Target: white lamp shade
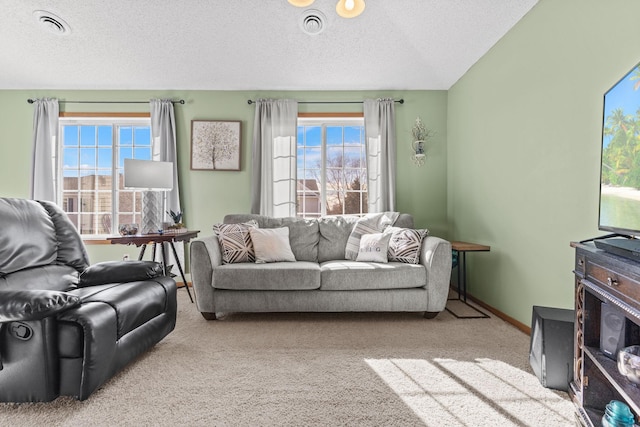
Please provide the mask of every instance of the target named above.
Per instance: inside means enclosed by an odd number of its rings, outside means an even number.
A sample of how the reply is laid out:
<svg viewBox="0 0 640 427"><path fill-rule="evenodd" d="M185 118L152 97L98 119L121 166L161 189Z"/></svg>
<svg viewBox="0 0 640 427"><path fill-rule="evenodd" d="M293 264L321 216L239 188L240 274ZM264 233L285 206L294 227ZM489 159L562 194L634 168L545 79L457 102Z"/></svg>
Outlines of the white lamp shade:
<svg viewBox="0 0 640 427"><path fill-rule="evenodd" d="M158 191L169 190L173 189L173 162L168 162L154 161L148 160L124 159L124 188L132 188Z"/></svg>

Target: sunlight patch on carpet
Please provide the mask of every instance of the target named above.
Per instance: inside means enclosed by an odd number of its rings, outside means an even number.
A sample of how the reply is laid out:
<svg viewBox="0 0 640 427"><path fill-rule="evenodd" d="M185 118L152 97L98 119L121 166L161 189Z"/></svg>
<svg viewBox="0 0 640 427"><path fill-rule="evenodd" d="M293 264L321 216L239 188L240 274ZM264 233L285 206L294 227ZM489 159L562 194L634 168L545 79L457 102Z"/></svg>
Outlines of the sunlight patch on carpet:
<svg viewBox="0 0 640 427"><path fill-rule="evenodd" d="M472 361L460 361L449 359L435 359L431 361L419 359L366 359L364 360L427 426L573 426L573 406L569 399L541 386L535 376L500 361L489 359L476 359Z"/></svg>

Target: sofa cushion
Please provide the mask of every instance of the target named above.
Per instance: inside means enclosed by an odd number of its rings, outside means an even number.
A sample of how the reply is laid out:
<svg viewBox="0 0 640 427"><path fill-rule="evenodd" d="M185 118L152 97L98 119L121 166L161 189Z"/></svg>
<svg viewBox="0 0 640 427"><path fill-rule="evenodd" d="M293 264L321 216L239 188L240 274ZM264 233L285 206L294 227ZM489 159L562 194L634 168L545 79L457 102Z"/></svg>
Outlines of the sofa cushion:
<svg viewBox="0 0 640 427"><path fill-rule="evenodd" d="M305 261L318 262L318 247L320 238L319 225L317 219L287 218L283 218L281 226L289 228L289 239L292 251L297 261Z"/></svg>
<svg viewBox="0 0 640 427"><path fill-rule="evenodd" d="M215 224L212 229L216 234L220 243L223 263L243 263L255 261L255 255L253 246L248 229L258 227L258 223L253 219L245 223L235 224Z"/></svg>
<svg viewBox="0 0 640 427"><path fill-rule="evenodd" d="M103 303L111 307L115 313L117 320L117 339L121 337L157 316L167 312L168 303L168 297L164 286L154 280L147 280L124 283L118 283L80 288L68 292L77 296L82 300L82 304L93 303Z"/></svg>
<svg viewBox="0 0 640 427"><path fill-rule="evenodd" d="M4 199L0 200L0 217L2 224L3 232L0 236L0 275L6 275L23 269L46 265L54 263L57 257L57 249L58 243L54 223L44 208L38 203L31 200L15 199Z"/></svg>
<svg viewBox="0 0 640 427"><path fill-rule="evenodd" d="M320 235L318 249L318 262L323 262L333 260L344 260L347 241L359 217L346 215L344 216L326 216L318 219L319 229Z"/></svg>
<svg viewBox="0 0 640 427"><path fill-rule="evenodd" d="M395 222L399 215L399 212L383 212L381 213L372 213L358 219L349 236L345 248L345 259L354 260L358 257L360 242L362 235L382 232L389 226Z"/></svg>
<svg viewBox="0 0 640 427"><path fill-rule="evenodd" d="M0 290L7 289L21 290L34 289L43 289L64 291L76 288L79 280L77 271L72 267L65 265L57 265L53 264L49 265L25 269L4 276L0 275Z"/></svg>
<svg viewBox="0 0 640 427"><path fill-rule="evenodd" d="M278 228L267 229L253 228L249 229L255 252L256 263L283 262L295 262L296 260L291 250L289 239L289 229L286 227L280 227Z"/></svg>
<svg viewBox="0 0 640 427"><path fill-rule="evenodd" d="M297 261L307 261L318 262L318 246L320 237L318 221L315 219L306 219L294 217L278 218L269 217L255 214L227 214L222 222L232 224L247 222L253 220L258 223L259 228L270 228L285 227L289 228L289 239L292 251Z"/></svg>
<svg viewBox="0 0 640 427"><path fill-rule="evenodd" d="M387 252L388 254L389 241L391 238L391 234L385 233L374 233L363 235L360 240L359 250L356 261L361 262L376 262L387 263L388 261Z"/></svg>
<svg viewBox="0 0 640 427"><path fill-rule="evenodd" d="M423 238L428 235L428 230L424 229L419 230L406 228L394 227L390 227L384 232L392 234L388 249L388 260L413 264L418 264L420 261L420 255Z"/></svg>
<svg viewBox="0 0 640 427"><path fill-rule="evenodd" d="M426 286L427 281L426 269L422 264L417 265L393 262L387 263L360 262L348 260L328 261L320 264L321 276L321 290L357 290L414 288Z"/></svg>
<svg viewBox="0 0 640 427"><path fill-rule="evenodd" d="M249 263L239 264L226 264L213 269L212 282L213 287L217 289L240 290L308 290L320 288L320 266L316 263L304 261L289 262L262 264L253 264Z"/></svg>

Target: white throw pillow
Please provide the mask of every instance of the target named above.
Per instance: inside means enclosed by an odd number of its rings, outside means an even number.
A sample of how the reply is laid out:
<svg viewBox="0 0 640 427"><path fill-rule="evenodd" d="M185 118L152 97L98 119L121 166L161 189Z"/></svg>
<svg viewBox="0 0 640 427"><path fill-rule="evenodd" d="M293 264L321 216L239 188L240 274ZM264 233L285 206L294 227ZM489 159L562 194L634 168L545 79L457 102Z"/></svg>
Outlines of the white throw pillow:
<svg viewBox="0 0 640 427"><path fill-rule="evenodd" d="M361 236L367 234L383 232L386 228L394 223L399 216L399 212L383 212L381 213L371 213L359 219L356 223L347 241L345 249L345 259L352 260L356 260L358 255Z"/></svg>
<svg viewBox="0 0 640 427"><path fill-rule="evenodd" d="M370 234L361 235L359 249L356 261L388 263L387 253L390 239L391 239L391 234L387 233L374 233Z"/></svg>
<svg viewBox="0 0 640 427"><path fill-rule="evenodd" d="M253 244L255 253L256 263L260 263L279 262L283 261L288 262L295 262L296 260L291 250L289 238L289 227L283 227L281 228L262 229L254 228L249 230Z"/></svg>

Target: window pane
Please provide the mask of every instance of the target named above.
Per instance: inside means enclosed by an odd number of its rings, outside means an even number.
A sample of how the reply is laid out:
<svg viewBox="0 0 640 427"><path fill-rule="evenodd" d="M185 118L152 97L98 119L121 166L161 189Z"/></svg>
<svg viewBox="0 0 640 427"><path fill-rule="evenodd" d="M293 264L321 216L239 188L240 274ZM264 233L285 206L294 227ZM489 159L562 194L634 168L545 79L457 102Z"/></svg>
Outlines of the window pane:
<svg viewBox="0 0 640 427"><path fill-rule="evenodd" d="M107 146L111 147L113 138L112 131L113 130L112 126L99 126L98 129L98 145L101 146Z"/></svg>
<svg viewBox="0 0 640 427"><path fill-rule="evenodd" d="M83 190L94 190L95 188L95 180L96 176L93 174L89 174L91 175L84 175L80 177L80 189Z"/></svg>
<svg viewBox="0 0 640 427"><path fill-rule="evenodd" d="M80 146L96 146L96 126L81 126L80 131Z"/></svg>
<svg viewBox="0 0 640 427"><path fill-rule="evenodd" d="M80 161L81 169L95 169L96 165L96 148L81 148L80 151Z"/></svg>
<svg viewBox="0 0 640 427"><path fill-rule="evenodd" d="M133 155L133 148L130 147L124 148L121 147L119 150L119 159L118 164L120 168L124 168L124 159L130 158L134 158Z"/></svg>
<svg viewBox="0 0 640 427"><path fill-rule="evenodd" d="M143 148L138 147L134 148L134 157L135 159L146 160L151 160L151 148Z"/></svg>
<svg viewBox="0 0 640 427"><path fill-rule="evenodd" d="M130 127L120 127L119 130L119 144L122 146L131 146L133 143L132 128Z"/></svg>
<svg viewBox="0 0 640 427"><path fill-rule="evenodd" d="M329 147L327 150L327 156L326 163L328 167L341 168L344 166L344 158L342 145L338 147Z"/></svg>
<svg viewBox="0 0 640 427"><path fill-rule="evenodd" d="M361 152L360 148L356 147L345 147L344 152L344 166L348 168L358 168L362 167L361 162Z"/></svg>
<svg viewBox="0 0 640 427"><path fill-rule="evenodd" d="M63 169L78 169L78 158L79 150L76 148L63 148Z"/></svg>
<svg viewBox="0 0 640 427"><path fill-rule="evenodd" d="M363 140L361 137L361 133L362 127L360 126L355 127L353 126L344 127L344 140L345 144L362 144Z"/></svg>
<svg viewBox="0 0 640 427"><path fill-rule="evenodd" d="M63 146L75 146L79 145L78 134L79 126L65 126L63 134L63 142L64 140Z"/></svg>
<svg viewBox="0 0 640 427"><path fill-rule="evenodd" d="M69 176L65 175L63 179L63 190L77 190L79 187L79 183L78 172L76 171L71 171L73 172L69 172L69 174L73 173L77 176Z"/></svg>
<svg viewBox="0 0 640 427"><path fill-rule="evenodd" d="M327 145L343 145L343 128L340 126L335 127L331 126L327 126Z"/></svg>
<svg viewBox="0 0 640 427"><path fill-rule="evenodd" d="M134 141L135 145L144 145L151 146L151 140L150 127L135 127Z"/></svg>
<svg viewBox="0 0 640 427"><path fill-rule="evenodd" d="M309 146L314 146L319 147L321 144L321 138L322 128L319 126L308 126L304 128L304 145Z"/></svg>
<svg viewBox="0 0 640 427"><path fill-rule="evenodd" d="M112 168L112 163L113 157L111 148L98 148L98 167L108 169L110 172Z"/></svg>

